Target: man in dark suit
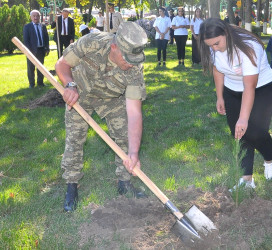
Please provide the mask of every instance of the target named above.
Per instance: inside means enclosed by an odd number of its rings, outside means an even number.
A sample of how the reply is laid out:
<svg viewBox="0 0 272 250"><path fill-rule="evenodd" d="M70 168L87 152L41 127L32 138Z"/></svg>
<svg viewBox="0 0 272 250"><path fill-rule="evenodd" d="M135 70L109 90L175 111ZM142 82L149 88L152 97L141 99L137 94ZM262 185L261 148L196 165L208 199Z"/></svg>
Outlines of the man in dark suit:
<svg viewBox="0 0 272 250"><path fill-rule="evenodd" d="M69 13L70 13L68 9L63 9L61 13L61 16L57 17L56 15L56 19L58 22L59 42L59 43L61 55L63 54L63 46L66 48L72 43L74 42L75 32L74 21L72 18L68 17ZM58 47L57 34L57 30L55 30L54 36L54 40L57 44ZM51 23L51 28L55 28L56 26L56 21L55 21Z"/></svg>
<svg viewBox="0 0 272 250"><path fill-rule="evenodd" d="M31 10L30 15L32 22L29 23L24 26L23 33L24 43L27 48L31 51L42 64L44 63L44 58L49 52L49 38L47 30L45 25L41 24L40 23L40 12L37 10ZM29 59L27 59L27 70L29 83L29 87L32 88L35 86L35 67ZM40 86L44 86L43 79L44 77L42 73L37 69L37 85Z"/></svg>

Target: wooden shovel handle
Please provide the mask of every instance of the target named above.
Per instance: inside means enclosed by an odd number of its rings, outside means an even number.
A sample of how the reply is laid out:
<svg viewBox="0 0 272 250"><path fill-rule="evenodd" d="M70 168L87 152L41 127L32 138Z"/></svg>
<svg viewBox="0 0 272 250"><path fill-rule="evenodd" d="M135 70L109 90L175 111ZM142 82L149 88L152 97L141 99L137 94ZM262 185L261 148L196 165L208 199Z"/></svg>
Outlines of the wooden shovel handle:
<svg viewBox="0 0 272 250"><path fill-rule="evenodd" d="M111 148L119 157L123 160L127 159L128 157L124 151L111 139L108 135L91 117L79 104L77 101L73 106L73 107L83 118L96 132ZM23 45L17 37L12 37L12 41L27 57L39 70L51 83L60 93L62 96L64 92L63 87L53 76L28 49L27 47ZM163 192L143 173L140 168L136 167L132 170L154 194L160 199L163 204L166 204L169 200ZM175 215L180 219L183 215L178 210Z"/></svg>

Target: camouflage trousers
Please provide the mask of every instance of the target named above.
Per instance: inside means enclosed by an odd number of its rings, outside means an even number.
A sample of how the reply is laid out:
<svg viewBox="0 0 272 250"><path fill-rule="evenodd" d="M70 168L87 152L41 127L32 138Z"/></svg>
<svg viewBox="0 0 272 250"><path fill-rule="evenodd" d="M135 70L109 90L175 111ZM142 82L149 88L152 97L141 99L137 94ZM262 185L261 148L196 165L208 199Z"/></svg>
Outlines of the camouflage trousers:
<svg viewBox="0 0 272 250"><path fill-rule="evenodd" d="M89 126L86 122L74 109L70 110L66 109L65 114L66 136L65 152L62 159L61 166L64 172L62 176L66 181L66 183L77 183L83 177L83 173L81 171L83 167L83 146L86 140L88 130ZM78 99L79 103L90 115L95 111L101 118L105 118L106 120L110 136L127 154L128 149L127 120L126 105L124 95L118 98L104 99L97 99L90 96L79 91L80 98ZM123 181L130 180L131 176L123 165L121 160L116 154L115 158L116 172L118 179Z"/></svg>

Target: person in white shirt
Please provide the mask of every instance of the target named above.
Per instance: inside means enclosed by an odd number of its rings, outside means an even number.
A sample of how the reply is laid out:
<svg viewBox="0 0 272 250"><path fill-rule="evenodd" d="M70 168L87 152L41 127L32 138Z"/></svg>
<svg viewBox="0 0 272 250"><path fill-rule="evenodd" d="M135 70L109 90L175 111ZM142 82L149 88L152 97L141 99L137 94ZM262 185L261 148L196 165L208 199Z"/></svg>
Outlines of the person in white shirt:
<svg viewBox="0 0 272 250"><path fill-rule="evenodd" d="M231 25L221 19L213 18L209 18L202 23L200 27L199 39L202 64L204 72L213 72L216 89L217 100L216 105L218 113L226 116L232 134L236 139L240 140L241 150L245 150L245 156L241 158L241 163L244 173L242 177L239 181L239 185L247 187L255 188L253 174L254 152L256 148L264 158L264 174L266 179L272 179L272 139L269 133L269 126L271 121L272 111L272 70L269 65L262 41L257 37L248 31L237 26Z"/></svg>
<svg viewBox="0 0 272 250"><path fill-rule="evenodd" d="M172 29L174 29L174 35L177 47L177 49L178 63L184 65L185 53L185 48L188 37L188 29L190 28L190 24L189 19L185 17L185 12L183 8L179 6L178 11L178 15L173 18L172 23Z"/></svg>
<svg viewBox="0 0 272 250"><path fill-rule="evenodd" d="M98 14L100 15L96 18L96 28L101 31L105 30L104 29L104 24L105 20L103 15L102 17L102 13L100 10Z"/></svg>
<svg viewBox="0 0 272 250"><path fill-rule="evenodd" d="M107 29L107 25L104 26L104 31L116 34L117 30L119 26L123 21L122 16L119 12L115 12L114 5L113 3L108 3L109 9L109 32Z"/></svg>
<svg viewBox="0 0 272 250"><path fill-rule="evenodd" d="M200 8L196 8L194 18L191 20L190 27L192 34L192 64L198 64L202 61L201 60L199 53L198 45L197 43L199 31L200 26L203 21L202 14L202 10L201 12Z"/></svg>
<svg viewBox="0 0 272 250"><path fill-rule="evenodd" d="M170 35L171 21L169 17L165 16L165 8L161 7L159 9L159 17L157 17L153 25L156 31L155 39L157 44L157 52L158 66L162 65L161 64L161 50L163 53L163 64L165 67L166 63L166 51L168 42L170 39Z"/></svg>

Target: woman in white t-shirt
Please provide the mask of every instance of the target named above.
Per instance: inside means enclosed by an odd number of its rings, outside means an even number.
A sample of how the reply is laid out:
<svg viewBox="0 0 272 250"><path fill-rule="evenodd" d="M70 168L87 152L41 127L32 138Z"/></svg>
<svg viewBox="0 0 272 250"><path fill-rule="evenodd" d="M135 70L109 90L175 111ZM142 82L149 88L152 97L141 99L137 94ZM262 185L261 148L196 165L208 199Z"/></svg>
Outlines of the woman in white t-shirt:
<svg viewBox="0 0 272 250"><path fill-rule="evenodd" d="M192 64L198 64L202 61L201 60L199 53L198 45L197 43L199 31L200 26L203 21L202 14L202 10L201 12L200 8L196 8L194 18L191 20L190 27L192 34Z"/></svg>
<svg viewBox="0 0 272 250"><path fill-rule="evenodd" d="M163 53L163 64L165 67L166 63L166 50L168 42L170 39L170 33L171 21L169 17L165 16L165 10L162 6L161 8L160 6L159 11L160 16L156 18L156 19L153 25L156 31L155 39L157 44L157 52L158 66L162 65L161 64L161 50Z"/></svg>
<svg viewBox="0 0 272 250"><path fill-rule="evenodd" d="M261 153L264 158L264 174L266 179L272 179L272 140L269 133L269 129L272 113L272 70L269 65L262 41L247 30L229 24L217 18L210 18L201 23L199 36L201 59L204 72L212 71L214 78L216 89L217 101L216 105L218 113L222 115L226 114L227 119L232 135L241 142L241 148L246 152L241 163L244 173L243 177L239 181L239 185L243 184L246 187L255 188L253 173L254 152L256 148Z"/></svg>
<svg viewBox="0 0 272 250"><path fill-rule="evenodd" d="M174 17L171 24L172 24L172 29L174 29L174 35L177 47L177 49L178 63L184 65L185 54L185 50L186 44L188 37L188 30L186 30L190 28L189 24L190 25L189 19L185 17L185 12L183 8L179 6L178 11L178 15Z"/></svg>
<svg viewBox="0 0 272 250"><path fill-rule="evenodd" d="M105 30L104 29L104 26L105 20L103 16L102 17L102 13L100 10L98 14L100 15L96 18L96 28L101 31Z"/></svg>

